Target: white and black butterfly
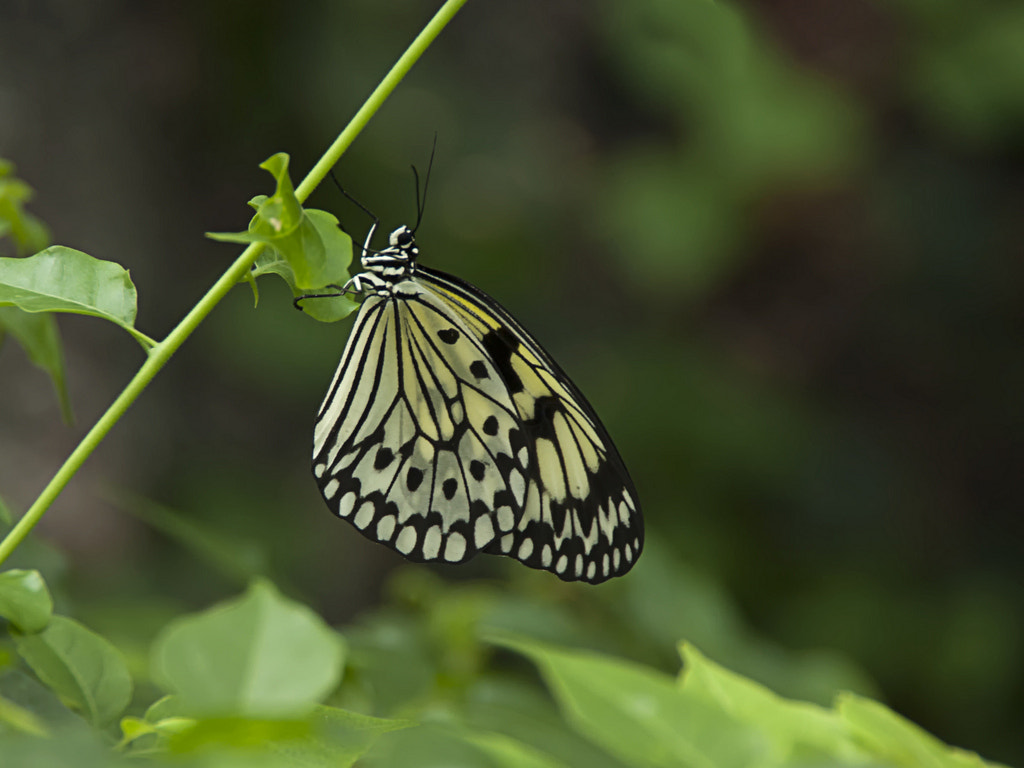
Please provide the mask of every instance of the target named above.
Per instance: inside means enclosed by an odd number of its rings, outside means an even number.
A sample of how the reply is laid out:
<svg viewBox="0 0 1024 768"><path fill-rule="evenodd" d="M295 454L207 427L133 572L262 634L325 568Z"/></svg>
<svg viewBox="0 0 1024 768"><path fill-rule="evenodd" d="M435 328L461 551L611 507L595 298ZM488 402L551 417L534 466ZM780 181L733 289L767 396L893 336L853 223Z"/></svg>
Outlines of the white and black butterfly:
<svg viewBox="0 0 1024 768"><path fill-rule="evenodd" d="M370 539L386 544L412 561L464 562L479 552L511 556L534 568L549 570L563 579L597 583L628 572L642 552L644 532L636 490L616 449L590 404L538 342L496 301L463 280L417 264L418 250L412 230L403 226L391 232L388 247L378 252L369 249L374 223L360 257L365 271L351 279L344 290L365 295L336 373L316 418L313 456L313 472L328 506Z"/></svg>

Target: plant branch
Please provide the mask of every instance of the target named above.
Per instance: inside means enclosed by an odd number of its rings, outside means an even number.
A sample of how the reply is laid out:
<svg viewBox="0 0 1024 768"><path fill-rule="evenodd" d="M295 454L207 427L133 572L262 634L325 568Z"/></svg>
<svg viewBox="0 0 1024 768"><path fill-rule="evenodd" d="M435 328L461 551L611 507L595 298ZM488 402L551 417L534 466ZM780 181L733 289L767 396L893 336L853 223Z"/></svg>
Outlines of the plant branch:
<svg viewBox="0 0 1024 768"><path fill-rule="evenodd" d="M0 563L4 562L33 528L80 467L170 358L212 310L237 283L247 276L252 265L265 245L253 243L245 250L165 339L152 347L145 362L121 393L85 436L23 516L0 543ZM295 190L299 201L305 201L428 47L467 0L448 0L411 44L344 129Z"/></svg>

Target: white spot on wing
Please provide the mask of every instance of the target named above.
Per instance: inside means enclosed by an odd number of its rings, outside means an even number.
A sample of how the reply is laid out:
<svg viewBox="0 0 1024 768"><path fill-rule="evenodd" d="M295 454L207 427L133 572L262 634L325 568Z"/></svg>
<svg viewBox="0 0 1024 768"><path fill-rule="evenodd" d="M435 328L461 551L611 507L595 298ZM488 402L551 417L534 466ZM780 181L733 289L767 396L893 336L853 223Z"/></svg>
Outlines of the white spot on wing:
<svg viewBox="0 0 1024 768"><path fill-rule="evenodd" d="M451 562L456 562L462 560L465 555L466 549L466 542L464 536L457 532L453 532L448 537L445 548L444 558Z"/></svg>
<svg viewBox="0 0 1024 768"><path fill-rule="evenodd" d="M369 525L373 518L375 509L374 504L369 501L365 501L360 507L353 521L354 525L360 529L364 529Z"/></svg>
<svg viewBox="0 0 1024 768"><path fill-rule="evenodd" d="M568 564L567 556L563 554L559 558L555 566L555 570L559 573L564 573Z"/></svg>
<svg viewBox="0 0 1024 768"><path fill-rule="evenodd" d="M517 555L518 559L525 560L531 556L533 552L533 541L528 538L524 539L519 548Z"/></svg>
<svg viewBox="0 0 1024 768"><path fill-rule="evenodd" d="M476 548L480 549L487 545L494 537L495 533L491 519L487 515L482 515L476 521L474 528L474 543Z"/></svg>
<svg viewBox="0 0 1024 768"><path fill-rule="evenodd" d="M377 525L376 532L377 538L381 541L389 541L395 531L396 519L394 515L387 515L379 520Z"/></svg>
<svg viewBox="0 0 1024 768"><path fill-rule="evenodd" d="M395 546L400 553L408 555L416 547L417 537L417 530L411 525L404 526L396 539ZM429 540L430 532L429 530L426 538L425 536L424 547L426 551L427 538ZM436 530L436 527L430 530Z"/></svg>
<svg viewBox="0 0 1024 768"><path fill-rule="evenodd" d="M496 515L499 529L503 532L507 532L513 529L514 521L514 514L511 508L507 506L505 506L498 508Z"/></svg>
<svg viewBox="0 0 1024 768"><path fill-rule="evenodd" d="M318 463L314 468L314 473L315 477L319 478L323 476L323 475L326 470L326 464L322 463Z"/></svg>
<svg viewBox="0 0 1024 768"><path fill-rule="evenodd" d="M323 487L323 495L325 499L332 499L337 492L340 484L337 479L332 479Z"/></svg>
<svg viewBox="0 0 1024 768"><path fill-rule="evenodd" d="M624 501L619 503L618 510L620 522L624 525L628 525L631 511Z"/></svg>
<svg viewBox="0 0 1024 768"><path fill-rule="evenodd" d="M430 560L437 559L440 553L440 548L442 541L441 528L435 524L428 529L423 538L423 555L425 559ZM412 525L407 528L412 530Z"/></svg>
<svg viewBox="0 0 1024 768"><path fill-rule="evenodd" d="M338 515L342 517L348 517L353 510L357 497L355 493L350 491L342 497L338 510Z"/></svg>
<svg viewBox="0 0 1024 768"><path fill-rule="evenodd" d="M525 483L521 474L514 469L510 474L508 484L517 504L522 506L525 489Z"/></svg>

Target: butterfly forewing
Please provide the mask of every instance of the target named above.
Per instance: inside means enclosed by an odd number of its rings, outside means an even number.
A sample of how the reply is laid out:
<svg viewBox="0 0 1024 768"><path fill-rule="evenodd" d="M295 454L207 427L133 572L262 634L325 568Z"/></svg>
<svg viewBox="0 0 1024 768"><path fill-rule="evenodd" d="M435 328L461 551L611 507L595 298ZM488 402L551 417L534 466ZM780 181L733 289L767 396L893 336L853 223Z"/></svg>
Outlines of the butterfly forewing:
<svg viewBox="0 0 1024 768"><path fill-rule="evenodd" d="M313 465L322 493L336 513L350 520L366 536L390 545L410 559L462 562L490 543L499 532L510 530L521 510L514 491L525 486L526 468L519 463L514 449L523 447L513 406L492 362L474 345L474 334L428 290L413 284L399 301L369 297L361 308L333 384L318 414Z"/></svg>
<svg viewBox="0 0 1024 768"><path fill-rule="evenodd" d="M496 302L471 285L439 271L420 267L416 273L423 283L437 292L480 338L480 346L489 352L516 408L521 431L526 436L524 463L530 468L522 513L513 532L499 538L486 549L490 553L511 555L531 566L552 571L563 578L598 582L628 571L642 550L643 530L632 482L614 446L589 403L535 339Z"/></svg>
<svg viewBox="0 0 1024 768"><path fill-rule="evenodd" d="M327 504L369 538L385 543L412 560L462 562L480 551L511 556L532 567L550 570L564 579L597 583L630 570L643 548L643 530L635 489L615 448L591 406L549 355L499 304L468 283L435 270L418 266L363 302L338 369L316 421L313 470Z"/></svg>

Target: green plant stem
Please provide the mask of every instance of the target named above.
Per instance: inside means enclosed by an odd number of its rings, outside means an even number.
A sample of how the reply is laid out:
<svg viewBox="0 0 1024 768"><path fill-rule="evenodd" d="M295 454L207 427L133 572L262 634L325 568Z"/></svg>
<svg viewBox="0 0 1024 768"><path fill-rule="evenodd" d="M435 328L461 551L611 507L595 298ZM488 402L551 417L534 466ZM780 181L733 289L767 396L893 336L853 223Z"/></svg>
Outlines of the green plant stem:
<svg viewBox="0 0 1024 768"><path fill-rule="evenodd" d="M237 259L163 341L154 344L146 361L113 403L84 437L28 510L0 543L0 563L4 562L33 528L80 467L170 358L212 310L237 283L247 276L252 265L264 246L260 243L252 243ZM467 0L448 0L407 49L348 124L295 190L297 198L303 202L323 179L419 58Z"/></svg>

